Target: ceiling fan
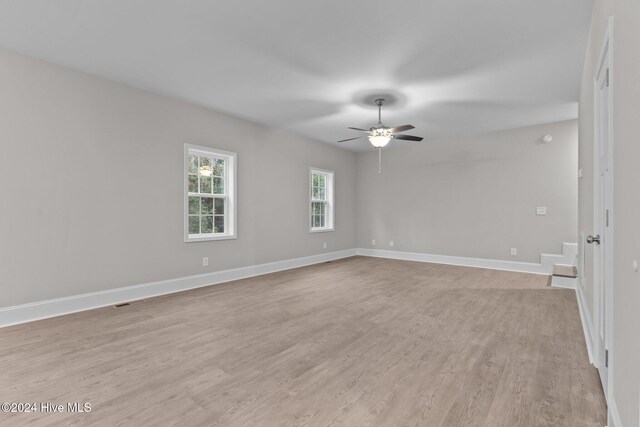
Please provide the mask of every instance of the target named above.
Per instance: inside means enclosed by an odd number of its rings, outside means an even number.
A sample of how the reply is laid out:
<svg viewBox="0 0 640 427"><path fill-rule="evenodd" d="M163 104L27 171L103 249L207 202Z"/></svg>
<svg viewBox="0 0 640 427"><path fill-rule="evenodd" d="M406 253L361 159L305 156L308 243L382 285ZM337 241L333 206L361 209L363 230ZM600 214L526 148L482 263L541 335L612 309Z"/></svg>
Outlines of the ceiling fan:
<svg viewBox="0 0 640 427"><path fill-rule="evenodd" d="M402 132L416 128L414 126L409 124L395 127L389 127L382 124L381 119L381 108L385 101L385 98L378 98L374 101L378 108L378 122L377 126L372 127L368 130L354 127L349 127L349 129L355 130L368 133L368 138L373 147L379 149L379 174L381 171L381 149L387 145L392 139L412 141L418 142L423 140L422 137L400 134ZM362 138L365 136L360 136L358 137L345 139L337 141L339 143L350 141Z"/></svg>

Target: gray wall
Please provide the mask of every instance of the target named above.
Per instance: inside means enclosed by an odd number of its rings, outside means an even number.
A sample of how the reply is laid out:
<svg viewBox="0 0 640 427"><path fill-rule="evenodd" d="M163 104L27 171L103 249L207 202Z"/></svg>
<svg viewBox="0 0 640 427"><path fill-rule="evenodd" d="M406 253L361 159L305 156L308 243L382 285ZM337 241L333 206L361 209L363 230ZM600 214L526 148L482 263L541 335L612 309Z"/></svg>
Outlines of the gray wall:
<svg viewBox="0 0 640 427"><path fill-rule="evenodd" d="M355 247L355 154L334 147L156 95L0 49L0 193L4 199L0 206L0 307L280 260ZM238 240L183 243L183 146L184 142L238 152ZM309 234L308 229L308 174L310 165L336 171L336 232ZM202 267L202 256L210 257L210 267Z"/></svg>
<svg viewBox="0 0 640 427"><path fill-rule="evenodd" d="M638 117L640 109L640 2L627 0L595 0L589 43L582 82L580 109L579 163L585 177L580 181L579 198L579 230L587 234L593 233L593 194L594 188L593 171L594 135L593 110L593 79L609 15L615 18L613 41L613 130L614 196L613 221L614 242L613 257L614 268L613 297L613 347L611 353L613 372L613 399L620 415L622 426L640 426L640 335L637 330L640 323L640 274L632 269L633 260L640 260L640 198L638 188L640 181L640 168L638 163L640 158L640 121ZM592 247L586 245L585 279L583 284L588 302L589 317L594 321L593 280L593 260Z"/></svg>
<svg viewBox="0 0 640 427"><path fill-rule="evenodd" d="M577 121L573 120L468 137L418 143L398 143L383 151L383 171L378 175L376 151L358 155L357 197L358 227L357 241L360 247L372 248L371 240L376 239L376 249L390 249L389 241L394 240L394 250L517 261L539 262L541 253L561 253L561 242L577 242ZM536 206L546 206L548 215L536 216ZM552 143L542 143L542 137L547 134L554 136ZM517 248L518 256L510 256L510 248Z"/></svg>

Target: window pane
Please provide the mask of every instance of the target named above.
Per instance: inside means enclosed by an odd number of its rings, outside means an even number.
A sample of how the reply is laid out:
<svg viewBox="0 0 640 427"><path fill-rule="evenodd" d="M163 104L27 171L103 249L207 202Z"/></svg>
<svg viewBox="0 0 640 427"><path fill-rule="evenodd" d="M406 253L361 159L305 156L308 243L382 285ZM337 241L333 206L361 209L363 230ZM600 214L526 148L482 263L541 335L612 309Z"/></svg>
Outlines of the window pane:
<svg viewBox="0 0 640 427"><path fill-rule="evenodd" d="M209 158L205 157L200 157L200 169L209 168L211 168L211 161Z"/></svg>
<svg viewBox="0 0 640 427"><path fill-rule="evenodd" d="M217 159L215 162L213 171L213 175L223 177L224 175L224 160L222 159Z"/></svg>
<svg viewBox="0 0 640 427"><path fill-rule="evenodd" d="M202 216L202 233L213 233L213 216Z"/></svg>
<svg viewBox="0 0 640 427"><path fill-rule="evenodd" d="M199 216L189 216L189 234L199 234L200 232L200 221Z"/></svg>
<svg viewBox="0 0 640 427"><path fill-rule="evenodd" d="M224 194L224 185L223 178L215 177L213 179L213 193L216 194Z"/></svg>
<svg viewBox="0 0 640 427"><path fill-rule="evenodd" d="M319 218L320 224L319 222L319 227L325 227L325 217L324 215L320 215Z"/></svg>
<svg viewBox="0 0 640 427"><path fill-rule="evenodd" d="M195 175L189 175L188 180L188 191L190 192L197 193L198 191L198 177Z"/></svg>
<svg viewBox="0 0 640 427"><path fill-rule="evenodd" d="M202 197L201 200L202 205L201 203L202 214L213 214L213 198L207 197Z"/></svg>
<svg viewBox="0 0 640 427"><path fill-rule="evenodd" d="M200 212L200 198L198 197L189 197L189 214L199 214Z"/></svg>
<svg viewBox="0 0 640 427"><path fill-rule="evenodd" d="M195 156L190 156L189 159L189 173L197 174L198 172L198 158Z"/></svg>
<svg viewBox="0 0 640 427"><path fill-rule="evenodd" d="M314 227L319 227L320 225L320 217L317 215L315 215L314 218Z"/></svg>
<svg viewBox="0 0 640 427"><path fill-rule="evenodd" d="M314 173L313 175L312 173L312 186L317 187L318 185L318 175Z"/></svg>
<svg viewBox="0 0 640 427"><path fill-rule="evenodd" d="M221 198L215 198L215 214L224 214L225 212L225 199Z"/></svg>
<svg viewBox="0 0 640 427"><path fill-rule="evenodd" d="M317 187L313 187L312 190L312 199L313 199L317 200L319 196L319 189Z"/></svg>
<svg viewBox="0 0 640 427"><path fill-rule="evenodd" d="M325 188L326 187L325 182L326 181L326 177L322 175L319 175L318 180L318 187L323 188Z"/></svg>
<svg viewBox="0 0 640 427"><path fill-rule="evenodd" d="M200 176L200 193L207 194L211 194L212 190L212 177Z"/></svg>
<svg viewBox="0 0 640 427"><path fill-rule="evenodd" d="M318 193L318 199L321 200L326 200L326 190L323 188L319 188Z"/></svg>
<svg viewBox="0 0 640 427"><path fill-rule="evenodd" d="M215 216L215 232L218 233L223 233L225 232L224 227L224 216Z"/></svg>
<svg viewBox="0 0 640 427"><path fill-rule="evenodd" d="M326 204L324 203L319 203L319 213L323 215L325 214L325 210Z"/></svg>

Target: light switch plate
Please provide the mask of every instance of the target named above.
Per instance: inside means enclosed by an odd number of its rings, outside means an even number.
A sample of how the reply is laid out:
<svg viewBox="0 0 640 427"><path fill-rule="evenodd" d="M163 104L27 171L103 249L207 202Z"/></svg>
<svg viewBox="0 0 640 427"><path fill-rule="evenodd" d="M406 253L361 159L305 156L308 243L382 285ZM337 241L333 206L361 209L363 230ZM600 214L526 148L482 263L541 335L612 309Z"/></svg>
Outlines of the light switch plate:
<svg viewBox="0 0 640 427"><path fill-rule="evenodd" d="M545 207L536 207L536 215L546 215L547 213L547 208Z"/></svg>

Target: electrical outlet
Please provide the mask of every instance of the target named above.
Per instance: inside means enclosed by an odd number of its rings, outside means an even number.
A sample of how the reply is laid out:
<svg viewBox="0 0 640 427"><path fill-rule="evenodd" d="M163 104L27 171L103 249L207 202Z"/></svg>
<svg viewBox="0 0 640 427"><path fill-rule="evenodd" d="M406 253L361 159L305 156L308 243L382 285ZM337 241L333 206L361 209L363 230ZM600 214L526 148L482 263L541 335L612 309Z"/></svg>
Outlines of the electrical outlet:
<svg viewBox="0 0 640 427"><path fill-rule="evenodd" d="M392 239L389 243L389 246L392 247L394 246L394 242Z"/></svg>
<svg viewBox="0 0 640 427"><path fill-rule="evenodd" d="M204 266L208 266L209 264L209 258L207 257L203 257L202 260L202 265Z"/></svg>
<svg viewBox="0 0 640 427"><path fill-rule="evenodd" d="M376 241L377 240L373 239L371 241L372 246L375 246L376 245Z"/></svg>
<svg viewBox="0 0 640 427"><path fill-rule="evenodd" d="M324 242L323 244L323 248L326 249L327 247L327 242Z"/></svg>
<svg viewBox="0 0 640 427"><path fill-rule="evenodd" d="M511 248L510 252L511 254L511 256L516 256L517 254L517 248Z"/></svg>

